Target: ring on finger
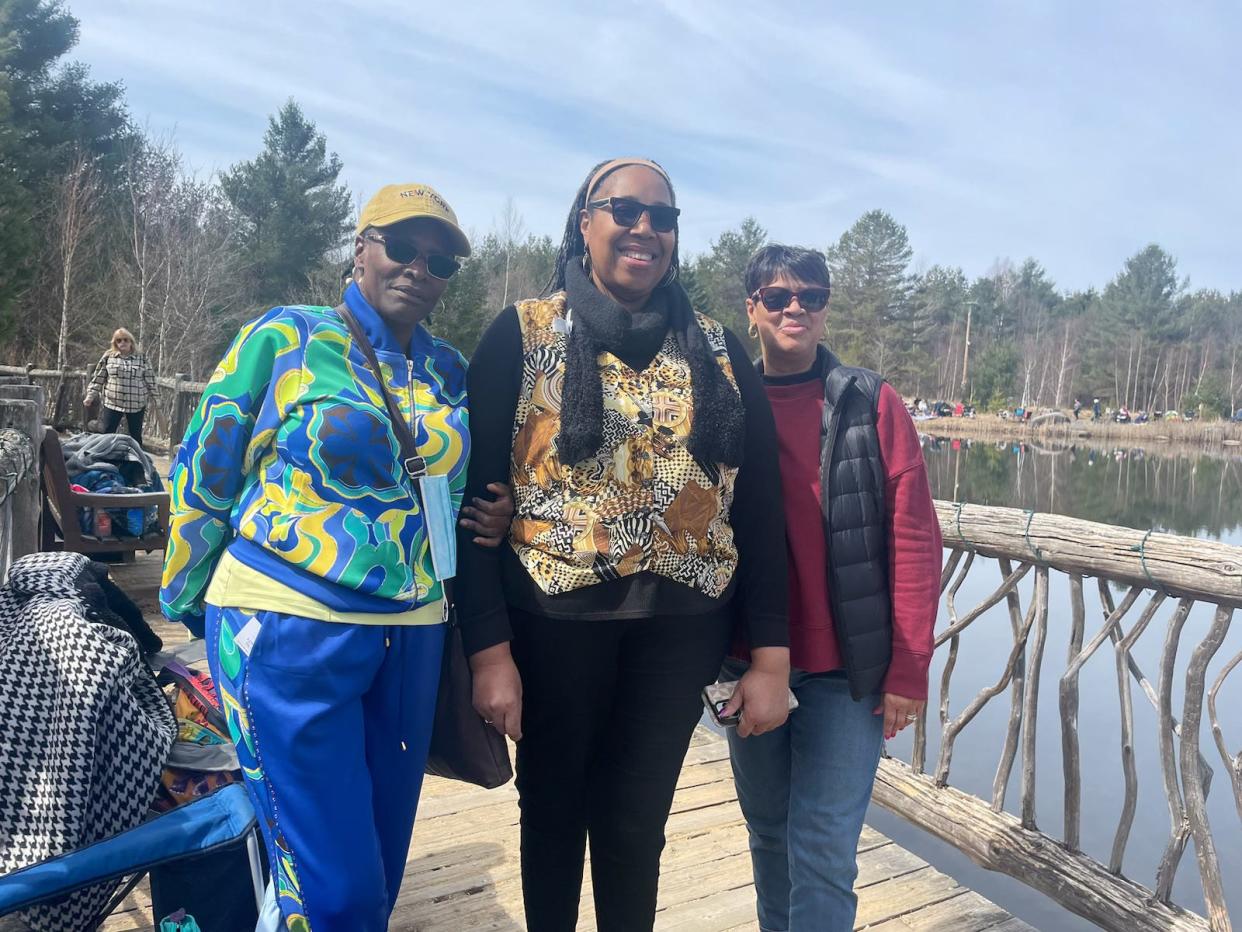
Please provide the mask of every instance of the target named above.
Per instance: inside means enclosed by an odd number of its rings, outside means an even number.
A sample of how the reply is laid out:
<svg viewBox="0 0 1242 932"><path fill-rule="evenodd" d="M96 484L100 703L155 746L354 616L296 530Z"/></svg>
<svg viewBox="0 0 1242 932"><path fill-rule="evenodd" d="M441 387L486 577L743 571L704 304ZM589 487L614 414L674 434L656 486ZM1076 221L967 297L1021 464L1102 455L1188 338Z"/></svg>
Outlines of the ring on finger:
<svg viewBox="0 0 1242 932"><path fill-rule="evenodd" d="M914 713L908 713L905 717L907 722L912 722L918 719L918 715Z"/></svg>

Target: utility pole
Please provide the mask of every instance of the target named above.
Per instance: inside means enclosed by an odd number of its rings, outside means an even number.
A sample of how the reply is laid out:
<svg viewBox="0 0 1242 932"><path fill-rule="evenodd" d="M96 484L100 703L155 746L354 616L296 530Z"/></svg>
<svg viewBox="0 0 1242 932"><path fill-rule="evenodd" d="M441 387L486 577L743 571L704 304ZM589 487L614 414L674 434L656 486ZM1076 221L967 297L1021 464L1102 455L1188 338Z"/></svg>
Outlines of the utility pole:
<svg viewBox="0 0 1242 932"><path fill-rule="evenodd" d="M967 396L969 382L969 358L971 342L970 336L973 307L978 303L970 300L967 304L967 317L965 333L963 366L960 392L960 396L963 401L971 401Z"/></svg>

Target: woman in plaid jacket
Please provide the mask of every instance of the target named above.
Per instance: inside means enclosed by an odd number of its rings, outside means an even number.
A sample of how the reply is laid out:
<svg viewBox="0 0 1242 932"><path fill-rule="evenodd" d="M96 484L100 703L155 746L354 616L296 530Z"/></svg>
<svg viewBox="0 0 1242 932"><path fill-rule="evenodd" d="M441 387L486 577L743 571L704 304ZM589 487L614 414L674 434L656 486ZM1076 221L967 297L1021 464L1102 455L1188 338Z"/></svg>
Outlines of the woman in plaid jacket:
<svg viewBox="0 0 1242 932"><path fill-rule="evenodd" d="M141 446L143 423L146 407L156 388L155 374L145 356L138 349L132 334L126 328L118 328L113 334L109 350L101 357L84 399L84 406L88 408L103 396L102 433L112 433L116 431L124 414L130 436Z"/></svg>

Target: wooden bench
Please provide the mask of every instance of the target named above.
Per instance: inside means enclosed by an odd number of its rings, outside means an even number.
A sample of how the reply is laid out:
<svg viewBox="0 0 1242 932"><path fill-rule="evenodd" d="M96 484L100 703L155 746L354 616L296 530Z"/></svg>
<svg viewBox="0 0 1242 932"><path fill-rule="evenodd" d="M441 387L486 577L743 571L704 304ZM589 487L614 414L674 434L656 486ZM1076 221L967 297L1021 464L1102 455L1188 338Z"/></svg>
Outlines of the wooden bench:
<svg viewBox="0 0 1242 932"><path fill-rule="evenodd" d="M151 552L166 548L169 522L169 496L167 492L136 493L81 493L71 488L59 434L50 426L44 431L41 454L44 495L41 550L65 550L85 554L116 553L131 561L136 550ZM156 506L158 511L157 527L140 536L98 536L81 533L77 508L121 509Z"/></svg>

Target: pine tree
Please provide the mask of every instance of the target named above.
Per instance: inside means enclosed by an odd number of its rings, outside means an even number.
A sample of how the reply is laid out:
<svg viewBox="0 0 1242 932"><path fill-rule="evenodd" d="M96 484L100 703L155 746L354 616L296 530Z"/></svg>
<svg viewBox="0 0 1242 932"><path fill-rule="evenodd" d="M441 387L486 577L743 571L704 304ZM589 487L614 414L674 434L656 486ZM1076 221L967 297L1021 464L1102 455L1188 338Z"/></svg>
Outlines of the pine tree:
<svg viewBox="0 0 1242 932"><path fill-rule="evenodd" d="M915 395L923 395L958 379L962 359L968 286L962 269L934 266L915 280L909 303L911 311L902 321L904 328L899 346L898 367L890 366L885 374L892 382L908 387ZM947 351L937 359L933 357L932 349L938 338L942 346L947 340Z"/></svg>
<svg viewBox="0 0 1242 932"><path fill-rule="evenodd" d="M428 325L432 332L448 342L468 357L472 354L491 319L487 306L488 298L488 254L476 249L476 254L464 261L460 270L449 283Z"/></svg>
<svg viewBox="0 0 1242 932"><path fill-rule="evenodd" d="M679 280L689 299L692 308L701 313L708 313L707 309L710 304L710 298L700 279L694 263L688 262L682 265L679 274Z"/></svg>
<svg viewBox="0 0 1242 932"><path fill-rule="evenodd" d="M767 242L767 231L752 217L747 217L736 230L725 231L711 245L709 252L686 264L693 266L692 278L701 291L702 306L696 305L696 309L714 318L745 339L748 323L745 310L746 293L744 277L746 267L752 255Z"/></svg>
<svg viewBox="0 0 1242 932"><path fill-rule="evenodd" d="M134 133L123 102L120 84L92 82L84 65L59 62L78 42L78 22L60 3L43 0L0 0L0 333L9 329L8 314L12 301L32 283L40 236L55 185L83 158L106 184L121 167L127 143Z"/></svg>
<svg viewBox="0 0 1242 932"><path fill-rule="evenodd" d="M1118 403L1136 410L1150 406L1154 399L1162 346L1180 340L1182 323L1176 312L1178 299L1186 286L1178 279L1175 259L1154 242L1126 260L1124 268L1103 291L1101 302L1101 320L1093 341L1094 357L1098 369L1111 369L1114 381L1109 394Z"/></svg>
<svg viewBox="0 0 1242 932"><path fill-rule="evenodd" d="M237 218L241 245L248 262L249 287L259 304L294 301L306 290L308 274L330 251L344 245L349 228L350 194L346 187L335 184L343 166L336 153L327 154L325 138L291 98L269 121L262 152L256 159L236 164L221 177L221 186Z"/></svg>
<svg viewBox="0 0 1242 932"><path fill-rule="evenodd" d="M863 215L826 253L833 276L833 316L829 324L829 342L844 360L886 372L908 346L911 334L921 328L911 308L912 278L907 272L912 255L906 230L884 211L872 210Z"/></svg>

